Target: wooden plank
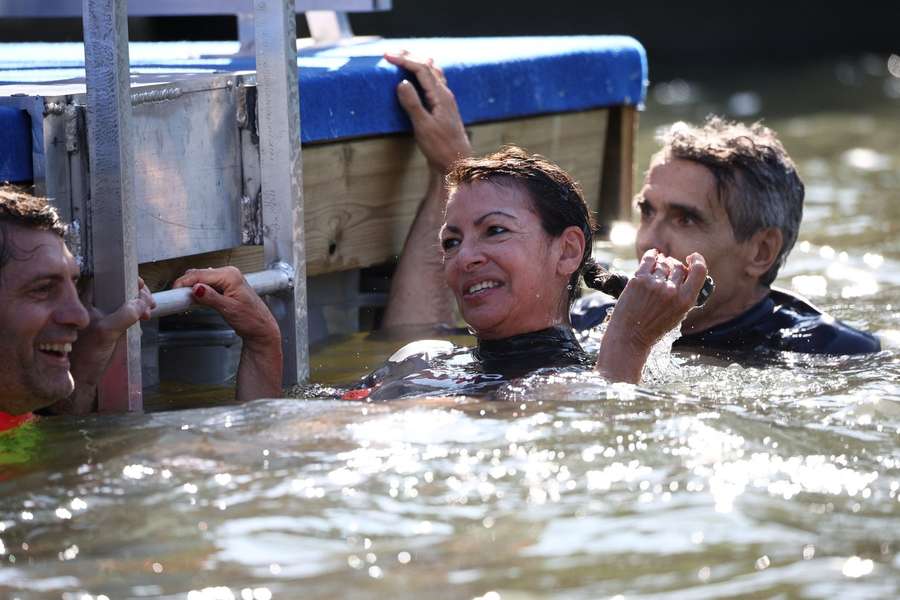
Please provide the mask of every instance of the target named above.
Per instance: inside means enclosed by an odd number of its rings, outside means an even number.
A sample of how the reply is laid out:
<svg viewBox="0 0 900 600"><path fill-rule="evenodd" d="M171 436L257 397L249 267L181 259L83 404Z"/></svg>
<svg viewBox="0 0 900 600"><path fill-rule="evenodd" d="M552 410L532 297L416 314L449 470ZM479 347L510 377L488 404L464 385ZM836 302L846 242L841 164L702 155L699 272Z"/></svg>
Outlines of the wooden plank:
<svg viewBox="0 0 900 600"><path fill-rule="evenodd" d="M428 174L425 162L416 149L411 137L394 137L341 142L304 149L306 176L304 190L307 201L305 215L308 275L312 275L367 266L388 260L399 252L426 187Z"/></svg>
<svg viewBox="0 0 900 600"><path fill-rule="evenodd" d="M262 246L242 246L227 250L194 255L161 261L141 264L139 268L139 274L144 280L149 289L153 292L169 289L172 282L189 268L196 268L217 267L233 265L239 268L242 272L247 273L262 270L264 265Z"/></svg>
<svg viewBox="0 0 900 600"><path fill-rule="evenodd" d="M390 260L399 254L427 184L428 169L411 136L404 135L310 145L303 148L307 274L311 276L374 265ZM582 185L587 201L595 211L601 209L600 180L606 147L608 109L541 116L472 126L469 130L474 151L480 154L493 151L505 144L515 144L546 156L568 170ZM239 248L141 265L141 274L152 291L162 290L189 267L213 267L233 264L246 273L264 268L261 247L244 246Z"/></svg>
<svg viewBox="0 0 900 600"><path fill-rule="evenodd" d="M364 267L386 261L398 255L426 187L428 175L426 162L417 150L411 136L340 142L304 149L308 273L312 275L347 269ZM493 151L503 144L513 143L547 156L571 172L584 186L586 196L595 207L599 197L599 180L606 126L606 109L545 116L472 126L470 132L474 152L481 153Z"/></svg>
<svg viewBox="0 0 900 600"><path fill-rule="evenodd" d="M609 110L608 128L605 138L605 150L601 173L602 186L600 190L600 202L598 212L598 221L601 225L601 233L609 231L603 228L615 220L630 220L632 213L632 205L635 162L635 142L638 119L636 107L631 106L619 106Z"/></svg>

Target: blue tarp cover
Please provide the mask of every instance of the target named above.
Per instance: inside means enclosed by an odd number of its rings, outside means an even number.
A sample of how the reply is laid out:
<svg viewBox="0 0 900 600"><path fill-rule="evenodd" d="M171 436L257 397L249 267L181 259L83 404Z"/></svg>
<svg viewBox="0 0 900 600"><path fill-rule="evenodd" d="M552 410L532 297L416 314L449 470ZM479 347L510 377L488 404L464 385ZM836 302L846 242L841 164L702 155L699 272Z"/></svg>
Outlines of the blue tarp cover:
<svg viewBox="0 0 900 600"><path fill-rule="evenodd" d="M21 182L32 180L32 142L29 116L24 110L0 105L0 181Z"/></svg>
<svg viewBox="0 0 900 600"><path fill-rule="evenodd" d="M379 40L330 48L302 49L298 58L301 113L301 141L314 142L408 131L411 126L396 99L395 87L406 75L383 59L383 52L406 49L420 56L430 56L443 68L466 124L547 113L568 112L613 105L640 105L644 98L647 74L646 55L641 45L631 37L618 36L433 38ZM27 85L29 95L41 95L40 84L84 81L82 44L21 43L0 45L0 85ZM226 56L237 51L237 42L171 42L163 43L132 43L129 47L133 73L158 74L197 73L213 73L254 69L253 57ZM21 110L0 109L0 180L30 180L31 142L26 116Z"/></svg>

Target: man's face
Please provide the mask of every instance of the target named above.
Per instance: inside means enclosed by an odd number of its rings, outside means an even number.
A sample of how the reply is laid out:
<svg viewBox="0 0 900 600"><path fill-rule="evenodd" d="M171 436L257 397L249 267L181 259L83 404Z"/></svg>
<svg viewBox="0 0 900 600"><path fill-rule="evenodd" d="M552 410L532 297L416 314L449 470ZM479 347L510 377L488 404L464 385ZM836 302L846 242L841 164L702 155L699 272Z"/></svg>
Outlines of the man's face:
<svg viewBox="0 0 900 600"><path fill-rule="evenodd" d="M715 178L707 168L695 162L658 155L652 163L643 187L637 198L637 205L641 216L636 241L637 257L652 247L683 262L690 253L698 252L704 256L711 276L716 284L715 292L702 308L691 312L685 320L682 330L686 333L726 321L746 310L746 299L751 296L759 280L746 273L751 244L737 241L724 205L718 201Z"/></svg>
<svg viewBox="0 0 900 600"><path fill-rule="evenodd" d="M89 324L89 315L79 300L76 285L79 272L76 262L60 237L53 232L10 226L6 230L7 242L13 249L13 256L0 272L0 411L16 414L27 412L66 398L73 392L74 384L70 371L69 354L79 331Z"/></svg>

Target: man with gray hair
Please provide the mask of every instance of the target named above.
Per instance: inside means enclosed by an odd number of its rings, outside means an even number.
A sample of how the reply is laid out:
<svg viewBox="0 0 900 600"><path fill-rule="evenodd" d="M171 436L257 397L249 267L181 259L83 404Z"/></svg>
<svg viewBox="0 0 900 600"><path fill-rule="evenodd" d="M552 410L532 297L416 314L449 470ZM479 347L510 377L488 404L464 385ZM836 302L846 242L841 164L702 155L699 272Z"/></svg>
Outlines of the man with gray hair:
<svg viewBox="0 0 900 600"><path fill-rule="evenodd" d="M745 351L771 350L831 354L854 354L879 351L881 345L876 337L852 328L823 313L802 298L771 286L797 238L802 215L804 188L794 164L773 131L759 123L748 126L711 116L701 127L676 122L662 138L662 149L654 156L636 201L641 216L635 244L638 257L651 248L680 259L695 251L706 257L710 275L716 282L716 290L704 306L689 313L682 325L682 336L674 345L718 350ZM599 324L613 305L594 295L580 300L573 309L572 322L577 329L585 329Z"/></svg>

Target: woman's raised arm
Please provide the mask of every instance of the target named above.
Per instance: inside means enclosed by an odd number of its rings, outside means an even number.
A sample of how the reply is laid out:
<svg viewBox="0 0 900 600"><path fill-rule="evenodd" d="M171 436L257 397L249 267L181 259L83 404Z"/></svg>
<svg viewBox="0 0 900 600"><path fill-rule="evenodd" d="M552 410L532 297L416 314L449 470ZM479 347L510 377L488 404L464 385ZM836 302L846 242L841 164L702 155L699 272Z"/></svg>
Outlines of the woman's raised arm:
<svg viewBox="0 0 900 600"><path fill-rule="evenodd" d="M444 180L454 160L471 155L471 148L453 94L448 87L442 71L429 59L416 58L405 52L396 54L385 54L386 60L412 73L423 90L424 100L409 80L402 81L397 88L398 100L411 119L417 144L427 159L430 171L428 188L406 240L393 279L383 323L384 327L446 323L453 319L453 300L444 280L441 250L438 237L448 196Z"/></svg>

